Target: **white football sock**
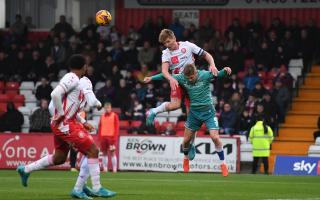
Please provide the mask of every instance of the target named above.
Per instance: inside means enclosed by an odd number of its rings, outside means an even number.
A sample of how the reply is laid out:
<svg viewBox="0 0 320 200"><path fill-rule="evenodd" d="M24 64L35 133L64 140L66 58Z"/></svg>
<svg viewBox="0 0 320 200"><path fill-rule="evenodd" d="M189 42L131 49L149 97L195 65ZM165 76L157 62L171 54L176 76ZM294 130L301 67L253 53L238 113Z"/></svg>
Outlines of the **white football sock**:
<svg viewBox="0 0 320 200"><path fill-rule="evenodd" d="M78 192L82 192L83 190L83 188L89 176L88 160L86 156L83 156L80 167L80 171L75 185L74 188L74 190Z"/></svg>
<svg viewBox="0 0 320 200"><path fill-rule="evenodd" d="M100 171L99 162L98 158L88 158L88 163L89 173L91 178L92 184L92 188L95 192L99 190L101 188L100 179Z"/></svg>
<svg viewBox="0 0 320 200"><path fill-rule="evenodd" d="M106 155L107 156L103 155L102 158L102 164L104 169L108 169L108 156Z"/></svg>
<svg viewBox="0 0 320 200"><path fill-rule="evenodd" d="M53 162L53 155L49 154L51 155L48 155L36 161L25 166L25 172L28 173L29 173L36 170L40 170L48 167L54 165Z"/></svg>
<svg viewBox="0 0 320 200"><path fill-rule="evenodd" d="M117 158L114 154L114 156L112 156L112 161L113 171L116 172L117 170Z"/></svg>
<svg viewBox="0 0 320 200"><path fill-rule="evenodd" d="M166 109L166 105L170 102L165 102L163 103L159 106L157 107L152 109L152 111L156 114L161 113L167 111Z"/></svg>

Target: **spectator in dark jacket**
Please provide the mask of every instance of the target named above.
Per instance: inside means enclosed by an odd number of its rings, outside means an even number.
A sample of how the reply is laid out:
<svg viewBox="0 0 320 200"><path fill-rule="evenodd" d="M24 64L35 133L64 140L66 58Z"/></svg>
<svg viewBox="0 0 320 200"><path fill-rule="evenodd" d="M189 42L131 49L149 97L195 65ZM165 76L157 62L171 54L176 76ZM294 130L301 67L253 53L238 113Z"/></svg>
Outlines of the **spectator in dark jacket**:
<svg viewBox="0 0 320 200"><path fill-rule="evenodd" d="M105 83L105 86L104 86L97 91L96 96L99 101L103 104L106 102L112 102L114 98L115 93L115 89L113 85L111 80L109 79L107 79Z"/></svg>
<svg viewBox="0 0 320 200"><path fill-rule="evenodd" d="M75 32L71 25L67 22L66 21L66 17L63 15L60 16L60 21L56 24L55 25L53 29L54 30L56 34L60 34L60 32L64 32L66 33L68 38L75 33Z"/></svg>
<svg viewBox="0 0 320 200"><path fill-rule="evenodd" d="M244 110L241 115L239 120L238 121L237 125L238 133L241 135L245 135L248 139L249 133L249 131L251 127L252 123L252 119L249 115L249 112L245 110Z"/></svg>
<svg viewBox="0 0 320 200"><path fill-rule="evenodd" d="M287 107L290 96L289 90L285 87L282 84L281 80L276 80L275 85L273 92L273 98L275 99L277 110L278 118L278 122L282 123L284 120L285 114L287 110Z"/></svg>
<svg viewBox="0 0 320 200"><path fill-rule="evenodd" d="M256 98L260 100L266 92L266 91L262 84L260 83L262 82L257 82L255 85L255 87L252 91L252 93Z"/></svg>
<svg viewBox="0 0 320 200"><path fill-rule="evenodd" d="M24 123L24 118L22 113L16 109L13 103L12 102L8 102L7 105L7 112L2 115L0 119L0 123L1 123L0 127L1 131L2 131L21 132L21 128L23 123Z"/></svg>
<svg viewBox="0 0 320 200"><path fill-rule="evenodd" d="M52 90L53 90L51 86L45 77L42 77L41 80L41 84L36 88L36 92L35 97L36 95L37 100L45 99L49 101L51 100L51 94Z"/></svg>
<svg viewBox="0 0 320 200"><path fill-rule="evenodd" d="M41 99L40 108L39 108L33 112L33 113L30 117L30 132L51 132L50 123L50 114L48 108L48 100L44 99Z"/></svg>
<svg viewBox="0 0 320 200"><path fill-rule="evenodd" d="M234 134L235 132L236 121L237 117L236 113L232 110L231 111L231 107L229 103L225 103L224 106L223 112L221 113L220 120L220 133L225 134Z"/></svg>

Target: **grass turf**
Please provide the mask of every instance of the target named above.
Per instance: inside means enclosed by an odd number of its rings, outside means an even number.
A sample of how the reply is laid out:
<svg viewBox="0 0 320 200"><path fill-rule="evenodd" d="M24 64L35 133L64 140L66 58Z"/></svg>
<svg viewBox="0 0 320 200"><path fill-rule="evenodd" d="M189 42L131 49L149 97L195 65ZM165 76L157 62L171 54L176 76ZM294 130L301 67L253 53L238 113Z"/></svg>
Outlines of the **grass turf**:
<svg viewBox="0 0 320 200"><path fill-rule="evenodd" d="M309 200L320 200L320 177L304 177L282 176L249 175L231 174L227 177L223 177L219 174L201 173L191 173L187 174L181 173L132 172L120 172L118 173L102 173L102 184L108 188L118 193L116 197L110 198L116 200L194 200L269 200L273 199L282 200L298 200L302 199ZM0 170L0 200L20 200L33 199L31 200L72 199L69 195L74 185L78 173L66 171L43 171L35 172L30 176L27 188L22 187L19 176L16 171L10 170ZM103 198L93 198L97 200Z"/></svg>

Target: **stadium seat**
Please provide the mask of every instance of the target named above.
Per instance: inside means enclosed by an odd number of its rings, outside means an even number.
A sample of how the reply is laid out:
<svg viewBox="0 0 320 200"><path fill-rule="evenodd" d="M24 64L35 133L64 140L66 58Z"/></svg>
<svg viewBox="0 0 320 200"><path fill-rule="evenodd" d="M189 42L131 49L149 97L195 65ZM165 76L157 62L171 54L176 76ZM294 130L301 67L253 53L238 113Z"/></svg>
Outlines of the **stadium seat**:
<svg viewBox="0 0 320 200"><path fill-rule="evenodd" d="M54 89L59 83L59 82L54 81L50 83L51 87Z"/></svg>
<svg viewBox="0 0 320 200"><path fill-rule="evenodd" d="M22 82L19 89L22 90L34 90L35 88L34 82L30 81L26 81Z"/></svg>
<svg viewBox="0 0 320 200"><path fill-rule="evenodd" d="M170 117L169 116L168 121L173 123L176 124L178 119L178 117Z"/></svg>
<svg viewBox="0 0 320 200"><path fill-rule="evenodd" d="M0 111L2 112L6 112L7 110L7 103L0 103Z"/></svg>
<svg viewBox="0 0 320 200"><path fill-rule="evenodd" d="M5 93L8 97L11 101L15 96L17 96L19 94L19 90L6 90Z"/></svg>
<svg viewBox="0 0 320 200"><path fill-rule="evenodd" d="M289 61L289 65L288 63L289 68L294 67L298 67L303 68L303 59L299 58L301 59L292 59Z"/></svg>
<svg viewBox="0 0 320 200"><path fill-rule="evenodd" d="M167 121L167 117L157 116L155 119L155 121L158 121L161 125L162 123Z"/></svg>
<svg viewBox="0 0 320 200"><path fill-rule="evenodd" d="M5 88L5 83L2 81L0 81L0 94L3 93L3 92Z"/></svg>
<svg viewBox="0 0 320 200"><path fill-rule="evenodd" d="M128 120L121 120L120 119L119 124L120 129L128 129L130 125Z"/></svg>
<svg viewBox="0 0 320 200"><path fill-rule="evenodd" d="M178 123L177 121L176 128L178 130L184 130L185 126L185 122L183 121L179 121Z"/></svg>
<svg viewBox="0 0 320 200"><path fill-rule="evenodd" d="M154 125L156 130L160 130L160 123L157 121L155 121Z"/></svg>
<svg viewBox="0 0 320 200"><path fill-rule="evenodd" d="M5 89L8 90L19 90L19 88L20 86L18 82L7 82L5 86Z"/></svg>
<svg viewBox="0 0 320 200"><path fill-rule="evenodd" d="M27 115L27 116L31 115L31 109L27 107L23 106L25 107L19 107L18 109L23 115Z"/></svg>
<svg viewBox="0 0 320 200"><path fill-rule="evenodd" d="M312 145L309 147L308 154L318 154L320 158L320 146L316 145Z"/></svg>
<svg viewBox="0 0 320 200"><path fill-rule="evenodd" d="M135 120L131 121L131 127L135 127L136 128L140 127L140 126L142 123L142 121L138 120Z"/></svg>
<svg viewBox="0 0 320 200"><path fill-rule="evenodd" d="M0 94L0 103L4 103L8 102L9 99L7 94Z"/></svg>
<svg viewBox="0 0 320 200"><path fill-rule="evenodd" d="M15 102L14 103L15 108L19 109L17 108L22 107L25 105L23 103Z"/></svg>
<svg viewBox="0 0 320 200"><path fill-rule="evenodd" d="M173 128L177 125L173 122L167 121L165 122L163 122L160 127L160 132L165 130L168 125L171 124Z"/></svg>
<svg viewBox="0 0 320 200"><path fill-rule="evenodd" d="M15 95L13 98L13 102L16 103L17 102L18 103L22 103L22 105L25 101L25 99L24 95Z"/></svg>
<svg viewBox="0 0 320 200"><path fill-rule="evenodd" d="M105 86L105 82L102 82L100 81L96 83L94 87L94 91L96 91Z"/></svg>
<svg viewBox="0 0 320 200"><path fill-rule="evenodd" d="M295 81L296 79L297 81L298 76L302 75L302 68L298 67L290 67L289 70L290 75L291 74Z"/></svg>
<svg viewBox="0 0 320 200"><path fill-rule="evenodd" d="M177 136L184 136L184 130L177 130L176 133Z"/></svg>
<svg viewBox="0 0 320 200"><path fill-rule="evenodd" d="M121 114L121 108L115 107L114 108L113 106L112 111L119 115Z"/></svg>
<svg viewBox="0 0 320 200"><path fill-rule="evenodd" d="M20 88L20 94L26 96L33 95L33 90L21 90Z"/></svg>
<svg viewBox="0 0 320 200"><path fill-rule="evenodd" d="M168 116L171 117L179 117L182 113L182 109L176 109L178 110L170 111Z"/></svg>

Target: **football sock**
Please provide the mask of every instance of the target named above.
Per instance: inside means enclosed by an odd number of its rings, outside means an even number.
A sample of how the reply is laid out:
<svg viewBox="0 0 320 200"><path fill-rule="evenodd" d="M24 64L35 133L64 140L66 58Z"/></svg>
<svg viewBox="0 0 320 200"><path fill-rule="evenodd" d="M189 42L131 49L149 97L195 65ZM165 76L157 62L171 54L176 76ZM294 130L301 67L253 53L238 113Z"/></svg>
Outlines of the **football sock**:
<svg viewBox="0 0 320 200"><path fill-rule="evenodd" d="M49 154L51 155L48 155L36 161L25 166L25 172L28 173L29 173L36 170L40 170L46 168L46 167L54 165L53 162L53 155Z"/></svg>
<svg viewBox="0 0 320 200"><path fill-rule="evenodd" d="M104 156L103 154L102 158L102 162L103 168L108 168L108 156Z"/></svg>
<svg viewBox="0 0 320 200"><path fill-rule="evenodd" d="M117 171L117 158L114 154L114 156L112 156L112 161L113 171Z"/></svg>
<svg viewBox="0 0 320 200"><path fill-rule="evenodd" d="M91 179L92 184L92 188L95 192L99 190L101 188L100 179L100 171L99 162L98 158L88 158L88 164L89 172Z"/></svg>
<svg viewBox="0 0 320 200"><path fill-rule="evenodd" d="M219 157L219 158L222 162L223 164L224 162L224 158L225 160L224 156L224 152L222 148L223 147L219 148L216 148L216 151Z"/></svg>
<svg viewBox="0 0 320 200"><path fill-rule="evenodd" d="M87 160L88 160L86 156L85 155L82 159L81 163L80 170L76 183L74 187L75 191L80 192L82 191L85 184L89 176L89 170Z"/></svg>
<svg viewBox="0 0 320 200"><path fill-rule="evenodd" d="M153 112L156 114L161 113L167 111L166 108L166 104L170 103L169 102L165 102L163 103L159 106L155 108L153 108Z"/></svg>

